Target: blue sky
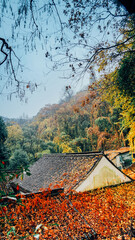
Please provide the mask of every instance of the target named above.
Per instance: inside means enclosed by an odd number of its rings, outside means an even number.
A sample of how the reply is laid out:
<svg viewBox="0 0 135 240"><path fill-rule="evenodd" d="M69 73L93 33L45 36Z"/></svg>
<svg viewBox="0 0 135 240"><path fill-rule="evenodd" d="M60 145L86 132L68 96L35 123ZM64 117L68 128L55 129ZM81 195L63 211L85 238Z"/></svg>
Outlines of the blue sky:
<svg viewBox="0 0 135 240"><path fill-rule="evenodd" d="M24 116L28 116L29 118L35 116L41 108L48 104L58 103L59 101L63 96L64 91L66 86L70 84L74 93L80 90L89 83L89 78L88 74L87 77L81 81L77 83L71 79L68 80L64 78L64 74L63 70L56 72L58 71L52 71L49 73L47 72L51 71L46 66L44 56L44 51L38 54L34 53L34 52L25 56L24 60L25 64L27 67L24 72L23 78L25 79L25 77L29 80L37 83L38 85L37 89L32 93L27 88L25 96L26 95L23 101L22 101L14 95L12 96L11 100L7 98L7 94L5 93L9 92L9 87L8 89L4 88L3 93L0 97L0 115L5 117L14 118L18 118Z"/></svg>
<svg viewBox="0 0 135 240"><path fill-rule="evenodd" d="M66 86L70 85L74 93L80 91L90 83L90 76L88 72L82 80L81 78L78 82L73 79L66 79L65 76L68 76L69 70L68 65L62 66L56 71L50 71L52 64L50 60L45 58L45 52L49 49L53 49L55 56L55 40L57 37L57 33L61 34L59 20L57 15L50 18L48 13L47 19L48 23L45 23L44 15L40 17L40 21L36 20L39 27L43 27L43 34L47 34L49 40L46 44L45 38L40 42L37 37L35 37L38 48L32 52L31 50L26 54L25 54L23 42L23 36L30 40L32 31L27 25L25 29L22 24L21 24L18 30L18 34L13 40L12 35L12 23L14 26L14 21L13 17L5 13L2 19L3 20L2 25L0 29L0 37L2 37L9 40L9 44L14 48L16 54L20 59L23 66L23 73L21 70L17 70L17 75L18 79L23 81L36 83L39 87L31 94L24 84L25 96L22 102L16 97L15 93L11 99L7 98L8 93L15 88L13 85L9 87L10 83L10 76L6 74L6 72L4 69L4 65L0 66L0 115L5 117L14 118L25 116L31 117L36 115L41 108L48 104L58 103L63 94ZM90 32L87 28L85 29L88 34L88 46L98 45L101 41L106 42L105 31L100 35L97 29L98 23L94 24ZM75 46L76 47L71 48L71 54L73 50L74 56L80 58L84 57L88 58L89 46L86 50L82 48L81 50ZM72 30L70 31L68 27L64 33L68 40L71 39L74 46L77 40L74 40ZM57 54L54 59L64 61L64 55L59 56ZM10 2L8 3L13 4L14 13L17 11L16 5L16 1ZM37 5L43 5L44 1L42 0L36 2ZM45 48L42 51L41 43L44 43ZM30 21L30 14L27 18L28 22ZM111 39L111 34L107 37ZM1 75L4 76L1 81ZM0 59L2 59L1 53L0 55ZM37 10L37 17L39 13ZM66 20L62 18L63 22ZM106 33L108 30L106 28ZM61 7L59 10L61 11ZM98 11L100 12L100 8Z"/></svg>
<svg viewBox="0 0 135 240"><path fill-rule="evenodd" d="M67 67L64 68L60 66L59 71L50 71L52 64L49 60L45 58L45 53L47 48L51 47L55 49L55 42L54 38L58 35L53 35L52 33L59 30L58 20L57 16L51 19L49 18L49 25L47 24L42 32L48 31L49 43L45 44L45 49L42 51L40 42L37 39L37 45L40 44L36 51L29 51L26 55L24 51L23 40L23 35L29 39L31 30L29 30L26 26L25 30L22 25L20 25L18 37L14 40L12 37L12 24L14 24L14 20L12 20L12 15L5 14L2 19L3 20L2 25L0 29L0 37L2 37L9 40L9 44L13 47L17 56L21 59L21 64L23 64L23 72L17 72L18 79L23 81L36 83L38 86L36 90L31 94L29 90L25 87L25 96L22 102L18 97L17 99L15 94L10 98L8 94L16 87L12 85L10 88L10 76L7 75L4 68L6 63L0 67L0 75L4 76L0 82L0 115L5 117L14 118L25 116L31 117L36 115L41 108L48 104L58 103L63 94L65 90L65 86L70 85L74 93L80 90L85 86L89 84L89 74L86 75L86 77L78 82L74 81L71 79L65 79L65 76L67 76ZM13 8L14 12L17 11L16 6L16 2L13 1ZM42 3L44 1L40 0L38 3ZM0 53L0 60L3 57ZM44 24L44 19L40 18ZM41 23L42 22L38 22L40 28ZM69 35L68 30L65 34ZM18 44L18 48L16 47Z"/></svg>

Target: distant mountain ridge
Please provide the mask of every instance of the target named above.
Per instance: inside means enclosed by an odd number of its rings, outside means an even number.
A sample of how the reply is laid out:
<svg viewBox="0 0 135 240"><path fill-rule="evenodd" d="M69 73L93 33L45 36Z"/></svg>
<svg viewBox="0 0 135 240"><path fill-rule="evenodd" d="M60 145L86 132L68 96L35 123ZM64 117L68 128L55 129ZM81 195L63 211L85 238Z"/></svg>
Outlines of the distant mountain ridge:
<svg viewBox="0 0 135 240"><path fill-rule="evenodd" d="M17 118L9 118L1 116L5 123L8 125L8 123L14 122L19 124L20 126L26 123L30 123L31 122L33 118L29 119Z"/></svg>

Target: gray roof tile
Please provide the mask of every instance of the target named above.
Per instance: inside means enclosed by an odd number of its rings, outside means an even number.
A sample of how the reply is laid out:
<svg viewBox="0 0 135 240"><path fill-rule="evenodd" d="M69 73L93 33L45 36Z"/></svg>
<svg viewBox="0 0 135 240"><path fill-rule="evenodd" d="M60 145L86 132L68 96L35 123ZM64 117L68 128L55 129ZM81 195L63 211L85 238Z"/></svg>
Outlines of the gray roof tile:
<svg viewBox="0 0 135 240"><path fill-rule="evenodd" d="M50 154L46 155L33 164L29 169L30 169L31 175L29 176L28 177L25 173L23 180L19 178L14 181L17 183L25 189L30 190L28 191L35 192L50 187L51 189L60 187L64 187L65 191L69 190L69 188L71 188L84 177L87 173L92 168L94 163L99 160L100 160L103 155L100 153L91 153L87 154Z"/></svg>

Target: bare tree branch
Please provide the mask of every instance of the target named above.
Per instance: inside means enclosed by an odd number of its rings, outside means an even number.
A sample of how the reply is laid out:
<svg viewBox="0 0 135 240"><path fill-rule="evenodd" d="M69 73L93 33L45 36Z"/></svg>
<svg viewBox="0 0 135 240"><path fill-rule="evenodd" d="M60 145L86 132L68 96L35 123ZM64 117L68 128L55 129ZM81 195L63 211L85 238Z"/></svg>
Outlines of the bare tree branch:
<svg viewBox="0 0 135 240"><path fill-rule="evenodd" d="M18 45L24 46L24 50L28 53L30 51L38 50L40 40L41 44L41 48L46 51L44 54L47 59L47 64L52 61L49 67L56 71L57 69L65 64L66 68L66 76L68 72L71 77L77 76L78 79L84 76L87 71L89 73L90 65L97 61L101 62L100 55L101 52L107 53L108 61L110 56L110 58L114 59L119 56L121 56L127 52L134 52L134 49L130 49L127 45L133 41L135 36L134 33L134 24L132 26L132 30L127 24L129 15L120 4L113 3L115 1L101 0L87 0L83 1L65 0L54 0L38 1L33 0L19 1L16 5L16 14L11 10L14 7L9 0L7 0L10 4L4 7L6 13L11 14L12 25L11 27L12 37ZM0 66L7 61L10 71L10 75L15 81L17 87L21 89L21 87L26 87L26 81L18 81L20 62L12 48L4 38L0 38L1 43L0 51L4 57L0 63ZM117 51L119 46L123 46L124 50L120 52ZM118 41L123 35L126 37L122 42ZM132 14L130 20L134 21L134 17ZM103 33L100 39L99 34ZM94 32L94 37L90 34ZM21 39L18 44L17 39ZM112 28L114 30L111 35ZM119 37L119 29L121 34ZM16 67L16 62L19 65ZM6 14L1 17L4 18Z"/></svg>
<svg viewBox="0 0 135 240"><path fill-rule="evenodd" d="M63 24L61 20L60 13L59 15L58 9L56 5L54 0L52 0L52 2L54 6L59 20L61 27L61 31L63 31Z"/></svg>
<svg viewBox="0 0 135 240"><path fill-rule="evenodd" d="M88 58L88 62L87 66L89 67L90 64L94 61L96 57L100 52L105 51L111 49L113 49L119 46L121 46L126 43L130 41L129 40L133 39L135 36L135 34L133 35L125 40L125 41L120 42L122 43L117 43L114 45L109 46L107 47L103 47L96 49L94 53L90 58L89 60Z"/></svg>
<svg viewBox="0 0 135 240"><path fill-rule="evenodd" d="M35 20L34 14L33 11L33 0L30 0L30 9L33 21L34 25L36 26L36 30L38 30L38 26Z"/></svg>
<svg viewBox="0 0 135 240"><path fill-rule="evenodd" d="M12 51L19 62L20 61L18 57L17 57L15 53L12 49L8 44L4 38L0 38L1 42L2 40L2 45L0 51L1 49L1 51L5 56L4 60L0 63L1 66L7 59L9 55L9 60L11 68L12 73L14 77L14 79L17 83L17 87L19 87L19 80L17 80L17 79L13 65L12 58ZM10 52L8 53L6 53L3 49L5 45L6 49Z"/></svg>
<svg viewBox="0 0 135 240"><path fill-rule="evenodd" d="M0 49L0 50L5 56L4 60L1 62L0 63L1 66L7 59L8 55L3 49L5 46L7 50L8 48L9 52L11 50L9 46L8 45L8 44L5 40L4 38L0 38L0 41L2 41L2 45Z"/></svg>

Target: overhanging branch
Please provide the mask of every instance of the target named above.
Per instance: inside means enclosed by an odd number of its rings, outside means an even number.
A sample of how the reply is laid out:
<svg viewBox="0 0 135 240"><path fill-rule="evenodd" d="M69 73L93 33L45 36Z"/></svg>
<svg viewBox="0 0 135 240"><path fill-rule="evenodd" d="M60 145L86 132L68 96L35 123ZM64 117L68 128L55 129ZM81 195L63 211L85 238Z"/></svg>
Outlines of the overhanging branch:
<svg viewBox="0 0 135 240"><path fill-rule="evenodd" d="M4 50L3 48L6 47L7 50L11 51L11 46L10 48L7 42L6 42L4 38L0 38L0 41L2 41L2 45L0 49L0 50L4 55L5 56L3 61L1 62L0 63L1 66L7 59L8 55Z"/></svg>
<svg viewBox="0 0 135 240"><path fill-rule="evenodd" d="M133 35L132 36L128 38L124 41L120 43L117 43L114 45L106 47L102 47L95 50L94 54L92 55L88 61L88 67L93 61L94 63L95 58L100 52L108 50L115 48L119 46L121 46L129 41L135 37L135 34Z"/></svg>
<svg viewBox="0 0 135 240"><path fill-rule="evenodd" d="M18 61L20 61L18 57L17 57L15 53L4 38L0 38L0 41L2 41L2 45L0 49L0 50L4 55L5 56L3 61L0 62L0 65L2 65L7 59L9 55L9 62L11 67L11 71L13 75L14 79L17 83L17 87L19 87L19 81L16 76L12 60L12 51L15 57L16 57ZM4 50L4 47L7 49L8 53Z"/></svg>

